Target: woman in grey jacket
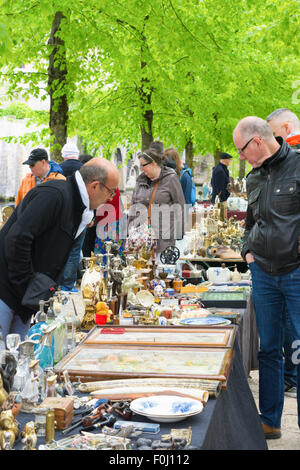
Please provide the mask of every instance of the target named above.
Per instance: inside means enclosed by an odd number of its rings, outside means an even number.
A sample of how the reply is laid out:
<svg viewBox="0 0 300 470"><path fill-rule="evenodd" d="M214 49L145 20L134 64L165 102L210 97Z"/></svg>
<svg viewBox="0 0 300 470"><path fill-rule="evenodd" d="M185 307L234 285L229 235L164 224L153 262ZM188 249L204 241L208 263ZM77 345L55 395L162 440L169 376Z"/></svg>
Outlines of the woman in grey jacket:
<svg viewBox="0 0 300 470"><path fill-rule="evenodd" d="M174 245L176 239L182 239L184 232L184 210L185 200L181 185L178 179L176 172L171 168L164 166L165 158L152 149L148 149L138 155L140 165L141 173L137 179L133 193L129 213L129 229L133 226L137 227L147 222L148 214L148 210L153 190L155 190L155 195L151 207L151 226L154 231L157 238L157 246L155 250L156 258L167 246Z"/></svg>

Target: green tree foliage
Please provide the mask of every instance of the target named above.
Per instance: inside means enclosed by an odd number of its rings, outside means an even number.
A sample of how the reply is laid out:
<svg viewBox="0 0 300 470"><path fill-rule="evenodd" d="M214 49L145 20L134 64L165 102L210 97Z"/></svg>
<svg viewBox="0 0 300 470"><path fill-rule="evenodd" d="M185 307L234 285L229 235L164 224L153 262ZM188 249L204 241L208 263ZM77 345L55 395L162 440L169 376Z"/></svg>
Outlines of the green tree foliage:
<svg viewBox="0 0 300 470"><path fill-rule="evenodd" d="M64 96L69 110L66 116L68 135L79 134L90 151L103 147L109 152L122 143L130 148L145 148L153 138L163 140L166 147L172 144L180 150L191 149L190 155L210 152L217 156L220 151L233 152L232 132L239 119L247 115L267 116L274 108L286 106L300 113L299 104L292 104L293 84L299 78L299 33L298 0L267 1L225 0L88 0L54 0L50 2L43 0L5 0L2 6L0 18L13 45L9 54L9 63L2 69L3 77L9 80L8 96L12 99L22 91L22 86L26 85L25 96L33 95L45 99L49 93L48 71L49 57L53 49L49 41L52 24L58 11L62 14L59 37L63 41L64 61L57 60L56 66L66 72L64 80L50 83L58 103ZM32 63L34 72L26 74L18 67L25 63Z"/></svg>

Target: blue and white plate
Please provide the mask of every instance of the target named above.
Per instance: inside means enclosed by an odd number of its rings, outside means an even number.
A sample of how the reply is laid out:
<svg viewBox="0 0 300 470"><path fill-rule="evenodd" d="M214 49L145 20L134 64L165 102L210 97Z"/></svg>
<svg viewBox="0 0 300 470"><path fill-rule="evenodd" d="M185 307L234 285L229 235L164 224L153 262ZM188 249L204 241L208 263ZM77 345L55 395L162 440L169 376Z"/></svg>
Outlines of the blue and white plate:
<svg viewBox="0 0 300 470"><path fill-rule="evenodd" d="M220 317L215 317L210 316L206 317L190 318L181 319L179 323L183 325L220 325L231 324L230 320Z"/></svg>
<svg viewBox="0 0 300 470"><path fill-rule="evenodd" d="M130 407L133 412L149 418L154 421L161 422L176 422L199 413L203 410L203 405L200 401L190 398L180 397L172 395L157 395L155 396L138 398L132 401Z"/></svg>

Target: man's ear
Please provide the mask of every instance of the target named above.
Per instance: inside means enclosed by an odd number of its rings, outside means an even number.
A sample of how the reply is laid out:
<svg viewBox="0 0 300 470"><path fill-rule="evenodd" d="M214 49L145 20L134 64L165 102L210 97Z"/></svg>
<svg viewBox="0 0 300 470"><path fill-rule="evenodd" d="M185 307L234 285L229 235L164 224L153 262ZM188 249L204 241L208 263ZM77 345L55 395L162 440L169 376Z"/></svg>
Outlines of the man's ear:
<svg viewBox="0 0 300 470"><path fill-rule="evenodd" d="M95 190L96 189L97 189L99 182L97 181L93 181L89 184L91 185L91 189Z"/></svg>

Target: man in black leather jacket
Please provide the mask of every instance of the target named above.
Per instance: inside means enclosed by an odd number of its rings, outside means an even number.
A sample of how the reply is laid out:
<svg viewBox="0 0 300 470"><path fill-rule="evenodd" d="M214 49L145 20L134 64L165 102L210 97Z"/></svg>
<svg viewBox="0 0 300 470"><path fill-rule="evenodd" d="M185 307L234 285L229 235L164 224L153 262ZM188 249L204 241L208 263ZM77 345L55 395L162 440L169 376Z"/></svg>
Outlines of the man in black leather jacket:
<svg viewBox="0 0 300 470"><path fill-rule="evenodd" d="M289 145L292 149L300 149L300 124L298 116L293 112L287 108L280 108L275 110L267 116L266 121L271 128L275 137L281 136ZM297 368L295 364L293 364L292 358L294 351L292 348L293 338L291 334L291 323L287 312L285 328L284 355L284 371L285 395L290 397L297 398Z"/></svg>
<svg viewBox="0 0 300 470"><path fill-rule="evenodd" d="M263 428L266 438L281 438L281 418L284 399L283 356L282 352L284 337L285 311L289 313L292 325L295 351L293 359L297 365L298 410L300 415L300 375L297 349L300 338L300 264L299 246L300 226L300 153L291 149L281 137L275 138L270 127L264 120L250 115L239 122L233 133L233 140L241 159L247 160L253 168L247 177L247 186L248 206L242 255L248 264L252 275L253 298L260 340L259 363L259 404ZM300 427L300 417L298 423Z"/></svg>

